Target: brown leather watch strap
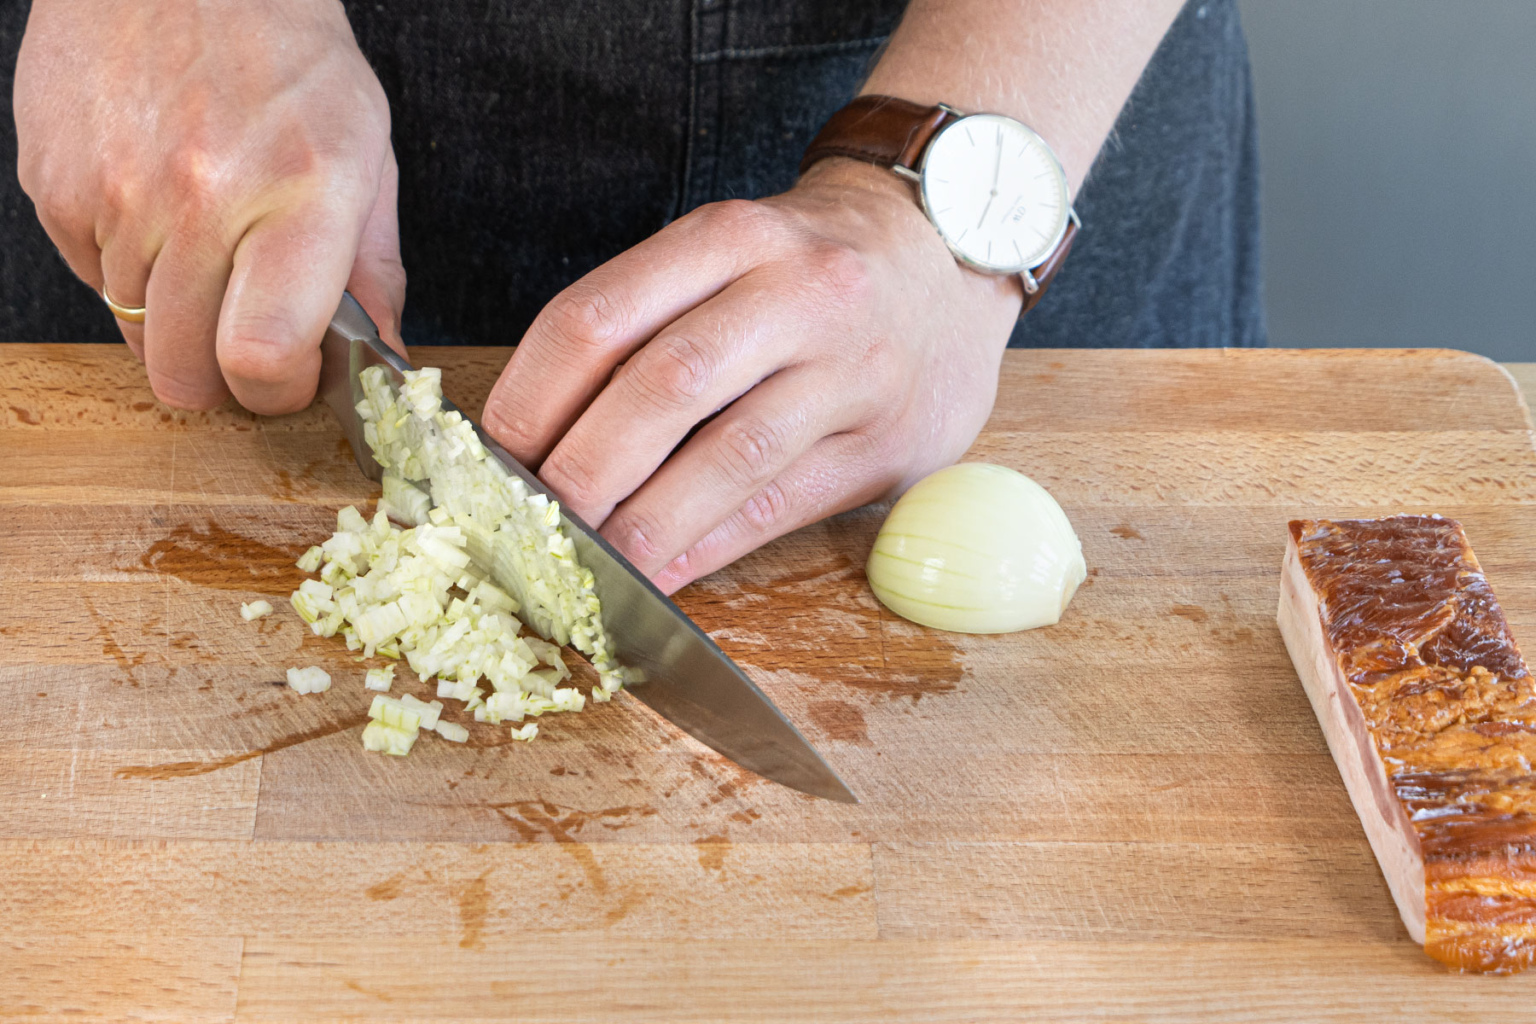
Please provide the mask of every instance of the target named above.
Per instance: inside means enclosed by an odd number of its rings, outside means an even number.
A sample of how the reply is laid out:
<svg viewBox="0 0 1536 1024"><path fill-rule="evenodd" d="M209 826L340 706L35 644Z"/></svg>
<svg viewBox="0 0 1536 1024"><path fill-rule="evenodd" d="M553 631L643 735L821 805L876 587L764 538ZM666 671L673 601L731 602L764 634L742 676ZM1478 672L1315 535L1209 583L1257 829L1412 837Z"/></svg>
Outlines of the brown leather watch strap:
<svg viewBox="0 0 1536 1024"><path fill-rule="evenodd" d="M865 95L856 98L832 116L813 140L803 156L799 170L803 174L820 159L833 156L849 157L887 167L900 167L914 172L925 149L940 130L962 116L943 106L924 106L894 97L879 95ZM1032 309L1041 299L1062 265L1078 233L1078 224L1074 215L1069 221L1061 241L1031 273L1038 287L1031 293L1026 286L1021 314Z"/></svg>
<svg viewBox="0 0 1536 1024"><path fill-rule="evenodd" d="M832 156L845 156L887 166L897 165L913 169L922 152L939 129L956 117L950 111L938 106L927 107L894 97L866 94L856 98L832 116L808 147L798 169L803 173L818 160Z"/></svg>
<svg viewBox="0 0 1536 1024"><path fill-rule="evenodd" d="M1023 305L1020 311L1020 316L1032 309L1042 298L1068 255L1079 229L1077 219L1069 219L1065 233L1055 249L1032 271L1039 288L1032 294L1025 292Z"/></svg>

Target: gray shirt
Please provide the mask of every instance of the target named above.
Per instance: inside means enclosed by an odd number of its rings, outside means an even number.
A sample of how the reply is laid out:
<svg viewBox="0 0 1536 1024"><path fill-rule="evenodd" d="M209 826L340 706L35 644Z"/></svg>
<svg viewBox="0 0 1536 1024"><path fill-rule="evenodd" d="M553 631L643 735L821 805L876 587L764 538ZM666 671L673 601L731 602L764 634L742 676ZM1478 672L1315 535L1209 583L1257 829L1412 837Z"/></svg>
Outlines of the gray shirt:
<svg viewBox="0 0 1536 1024"><path fill-rule="evenodd" d="M390 98L401 177L400 221L403 257L410 279L404 331L408 343L514 343L546 302L568 283L700 204L723 199L769 195L792 186L800 153L828 116L851 97L904 8L904 0L372 0L348 0L354 30ZM1151 61L1077 200L1084 228L1052 291L1018 326L1012 344L1050 347L1260 345L1264 337L1259 279L1256 147L1247 53L1233 0L1188 4ZM10 170L0 180L0 338L42 341L117 341L111 316L56 256ZM28 5L0 2L0 90L6 97ZM0 167L15 168L14 121L0 119Z"/></svg>

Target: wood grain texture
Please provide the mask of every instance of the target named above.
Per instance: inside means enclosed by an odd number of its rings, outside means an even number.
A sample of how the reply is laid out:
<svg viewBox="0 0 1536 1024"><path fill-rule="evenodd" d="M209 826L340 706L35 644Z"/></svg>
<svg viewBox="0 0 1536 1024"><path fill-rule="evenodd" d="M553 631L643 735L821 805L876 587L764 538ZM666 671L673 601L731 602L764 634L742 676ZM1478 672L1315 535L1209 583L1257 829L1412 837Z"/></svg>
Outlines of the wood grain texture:
<svg viewBox="0 0 1536 1024"><path fill-rule="evenodd" d="M265 421L232 407L191 415L157 406L136 363L120 348L0 346L0 643L0 698L10 714L0 754L0 1013L44 1020L862 1020L1195 1021L1536 1019L1536 980L1448 976L1408 941L1273 622L1287 520L1435 510L1463 521L1519 638L1536 637L1536 455L1520 395L1494 363L1456 352L1013 352L1006 358L997 409L972 455L1015 467L1053 489L1080 533L1091 575L1058 627L998 638L943 635L896 620L872 599L861 570L884 510L866 509L799 531L684 591L677 599L821 747L864 801L849 808L795 795L734 767L631 700L545 721L531 746L476 723L466 747L425 739L405 762L361 752L362 671L339 644L313 639L282 602L299 578L291 559L329 531L337 506L373 500L323 409ZM500 350L434 349L450 398L477 410L507 354ZM272 683L294 664L323 664L337 680L329 693L302 697ZM275 597L276 616L246 625L237 607L254 596ZM403 670L395 692L427 690Z"/></svg>
<svg viewBox="0 0 1536 1024"><path fill-rule="evenodd" d="M260 766L255 758L239 760L240 752L181 749L138 751L9 747L0 750L0 837L148 836L170 839L249 839L253 834ZM157 764L228 763L223 771L193 776L167 771L148 776L137 769L145 761Z"/></svg>
<svg viewBox="0 0 1536 1024"><path fill-rule="evenodd" d="M9 883L0 890L0 912L23 932L38 930L24 922L44 922L66 932L130 933L140 928L162 937L265 935L325 941L337 937L386 942L402 936L454 942L463 949L503 948L555 934L666 940L680 933L699 939L876 939L871 851L868 845L548 843L262 843L69 840L0 841L0 868Z"/></svg>
<svg viewBox="0 0 1536 1024"><path fill-rule="evenodd" d="M876 844L875 862L880 882L880 933L883 938L919 940L991 939L1114 942L1133 935L1147 941L1255 941L1255 917L1262 917L1269 938L1388 942L1403 937L1403 929L1390 903L1382 904L1384 885L1367 843L1345 838L1332 844L1120 842L924 843Z"/></svg>
<svg viewBox="0 0 1536 1024"><path fill-rule="evenodd" d="M188 939L146 938L138 928L118 934L89 931L33 937L10 934L0 937L0 1019L62 1020L109 1024L125 1021L229 1021L234 1016L243 942L229 937Z"/></svg>
<svg viewBox="0 0 1536 1024"><path fill-rule="evenodd" d="M1528 410L1536 410L1536 363L1512 363L1504 364L1504 368L1511 374L1521 391L1526 403Z"/></svg>
<svg viewBox="0 0 1536 1024"><path fill-rule="evenodd" d="M756 1022L806 1021L833 1024L916 1022L1230 1021L1325 1024L1412 1020L1451 1021L1530 1019L1529 987L1498 983L1478 989L1474 979L1447 976L1409 942L1328 942L1319 940L1110 942L925 940L652 943L618 939L594 949L590 941L553 939L541 945L537 971L513 957L431 943L246 941L237 1020L280 1021L326 1016L375 1021L505 1020L557 1022L645 1021Z"/></svg>

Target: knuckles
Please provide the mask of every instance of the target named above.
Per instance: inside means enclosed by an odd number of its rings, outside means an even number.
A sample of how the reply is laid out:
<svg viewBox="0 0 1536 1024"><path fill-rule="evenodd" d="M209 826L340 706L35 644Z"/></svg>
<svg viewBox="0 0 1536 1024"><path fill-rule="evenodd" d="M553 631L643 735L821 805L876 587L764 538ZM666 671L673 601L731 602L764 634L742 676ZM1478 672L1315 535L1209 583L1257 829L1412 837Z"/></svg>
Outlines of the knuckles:
<svg viewBox="0 0 1536 1024"><path fill-rule="evenodd" d="M654 406L667 409L690 405L706 394L716 377L717 369L709 352L703 345L684 335L670 334L657 339L644 349L642 355L628 366L622 376L626 383Z"/></svg>
<svg viewBox="0 0 1536 1024"><path fill-rule="evenodd" d="M206 145L184 142L168 154L162 172L162 180L166 193L160 199L168 208L195 219L213 217L229 200L228 193L231 189L224 156Z"/></svg>
<svg viewBox="0 0 1536 1024"><path fill-rule="evenodd" d="M603 509L608 503L599 479L587 468L589 462L580 454L556 450L540 468L539 476L552 491L568 506L584 518L596 519L595 511Z"/></svg>
<svg viewBox="0 0 1536 1024"><path fill-rule="evenodd" d="M873 286L871 271L866 257L850 245L825 239L819 239L811 244L801 257L803 272L809 283L833 305L838 307L862 309L872 304Z"/></svg>
<svg viewBox="0 0 1536 1024"><path fill-rule="evenodd" d="M32 196L41 224L50 232L58 231L69 235L86 234L92 229L90 219L74 197L64 190L43 187L28 193Z"/></svg>
<svg viewBox="0 0 1536 1024"><path fill-rule="evenodd" d="M753 251L760 251L771 248L781 238L783 231L780 214L769 206L749 200L734 199L708 204L698 208L687 218L701 231L708 236L725 236L734 245Z"/></svg>
<svg viewBox="0 0 1536 1024"><path fill-rule="evenodd" d="M743 504L740 511L741 516L753 533L762 534L774 529L786 521L791 509L791 501L783 486L775 481L766 485Z"/></svg>
<svg viewBox="0 0 1536 1024"><path fill-rule="evenodd" d="M116 224L144 211L150 189L145 178L134 167L115 164L105 170L100 180L100 195L104 220L110 224Z"/></svg>
<svg viewBox="0 0 1536 1024"><path fill-rule="evenodd" d="M788 450L782 428L766 421L754 419L733 419L722 428L716 443L717 459L727 479L738 488L752 486L770 476L783 465Z"/></svg>
<svg viewBox="0 0 1536 1024"><path fill-rule="evenodd" d="M584 279L570 286L539 314L533 333L556 341L556 347L577 363L584 364L615 349L622 343L630 314L609 291Z"/></svg>
<svg viewBox="0 0 1536 1024"><path fill-rule="evenodd" d="M617 514L604 531L618 550L628 559L643 571L658 569L664 556L658 541L664 534L662 524L657 523L643 513L626 511Z"/></svg>
<svg viewBox="0 0 1536 1024"><path fill-rule="evenodd" d="M513 400L506 397L498 386L487 401L482 417L482 425L495 439L526 464L538 461L530 452L530 446L536 438L536 428L534 423L516 411Z"/></svg>

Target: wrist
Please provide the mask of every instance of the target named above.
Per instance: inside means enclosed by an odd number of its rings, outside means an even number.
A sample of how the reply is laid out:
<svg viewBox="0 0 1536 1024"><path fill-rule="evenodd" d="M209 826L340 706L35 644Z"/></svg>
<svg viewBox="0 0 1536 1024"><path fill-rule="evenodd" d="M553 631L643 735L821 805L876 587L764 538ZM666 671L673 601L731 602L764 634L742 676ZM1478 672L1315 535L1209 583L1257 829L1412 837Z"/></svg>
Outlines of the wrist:
<svg viewBox="0 0 1536 1024"><path fill-rule="evenodd" d="M848 157L834 156L819 160L802 174L794 191L824 195L836 203L857 208L868 218L875 218L898 237L894 244L918 245L931 250L941 266L954 267L953 281L966 292L966 300L993 308L998 319L1011 323L1017 320L1024 296L1022 281L1015 275L988 274L965 266L955 258L919 204L914 185L884 167Z"/></svg>
<svg viewBox="0 0 1536 1024"><path fill-rule="evenodd" d="M819 160L805 171L799 178L798 186L849 188L887 197L900 202L905 208L914 205L914 195L911 185L886 168L861 160L840 156L834 156Z"/></svg>

